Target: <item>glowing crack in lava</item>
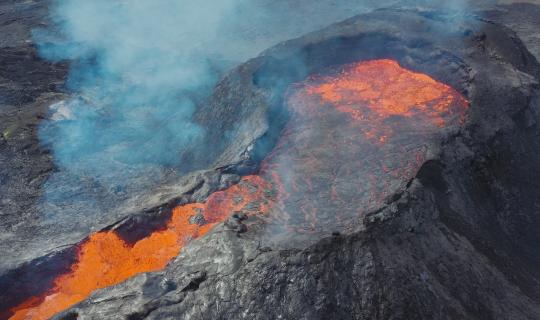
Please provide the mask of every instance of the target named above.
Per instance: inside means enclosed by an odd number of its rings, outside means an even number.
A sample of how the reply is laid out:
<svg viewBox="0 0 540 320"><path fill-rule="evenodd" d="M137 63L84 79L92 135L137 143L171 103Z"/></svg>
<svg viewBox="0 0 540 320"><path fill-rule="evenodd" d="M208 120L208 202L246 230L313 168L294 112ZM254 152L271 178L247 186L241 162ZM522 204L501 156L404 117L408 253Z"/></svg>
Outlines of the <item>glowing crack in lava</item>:
<svg viewBox="0 0 540 320"><path fill-rule="evenodd" d="M45 319L83 300L96 290L119 283L139 273L162 269L176 256L187 242L205 234L217 223L224 221L231 213L240 212L260 217L274 231L281 230L283 234L305 233L314 235L336 230L345 230L366 213L382 206L388 197L405 188L406 184L416 173L425 158L426 144L444 127L462 123L468 102L456 90L425 75L406 70L393 60L374 60L343 66L329 71L324 75L314 75L302 82L290 86L286 98L291 117L273 151L264 160L259 174L245 177L236 185L210 195L206 202L185 205L175 208L167 226L132 245L127 244L113 231L98 232L79 245L78 259L69 273L60 276L55 280L53 288L40 297L34 297L12 309L12 319Z"/></svg>

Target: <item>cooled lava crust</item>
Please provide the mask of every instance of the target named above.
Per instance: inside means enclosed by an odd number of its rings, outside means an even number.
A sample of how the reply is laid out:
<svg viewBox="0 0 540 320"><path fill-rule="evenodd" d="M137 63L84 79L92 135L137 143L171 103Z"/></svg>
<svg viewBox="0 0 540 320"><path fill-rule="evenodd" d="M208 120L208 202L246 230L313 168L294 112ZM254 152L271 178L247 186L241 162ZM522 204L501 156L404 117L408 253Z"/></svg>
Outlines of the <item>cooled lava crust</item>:
<svg viewBox="0 0 540 320"><path fill-rule="evenodd" d="M121 237L123 225L92 235L78 246L76 260L69 272L58 276L49 289L11 309L15 319L46 318L82 300L76 307L59 314L57 318L99 318L160 319L172 317L226 319L306 319L417 318L421 319L490 318L533 319L540 315L538 272L539 219L537 197L540 191L539 132L538 63L516 36L506 28L470 16L456 24L439 14L384 10L352 19L277 46L232 71L218 86L211 101L200 110L200 123L208 128L207 143L216 146L209 154L191 156L193 162L215 159L215 173L243 176L238 182L219 191L208 187L205 201L170 206L170 218L161 228L131 242ZM113 285L145 271L158 271L140 275L85 299L93 290ZM243 138L248 130L254 139Z"/></svg>

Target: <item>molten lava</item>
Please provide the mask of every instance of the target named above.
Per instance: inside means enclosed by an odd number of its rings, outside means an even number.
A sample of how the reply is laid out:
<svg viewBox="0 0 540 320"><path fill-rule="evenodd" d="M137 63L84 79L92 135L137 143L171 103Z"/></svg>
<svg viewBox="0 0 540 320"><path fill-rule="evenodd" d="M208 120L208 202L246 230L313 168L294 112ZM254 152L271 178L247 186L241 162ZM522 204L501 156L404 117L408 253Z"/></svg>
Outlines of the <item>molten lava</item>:
<svg viewBox="0 0 540 320"><path fill-rule="evenodd" d="M132 245L128 244L113 231L100 232L91 236L79 246L78 259L69 273L59 276L54 283L54 287L40 297L34 297L12 309L12 319L45 319L83 300L96 290L119 283L139 273L160 270L177 255L186 243L207 233L215 224L223 221L232 213L240 211L250 215L257 215L269 225L276 225L284 234L301 233L317 234L346 229L361 219L364 214L383 205L387 197L405 188L406 183L414 176L425 158L426 145L442 127L461 124L468 103L462 96L450 87L422 74L406 70L393 60L375 60L348 65L330 71L325 75L313 75L303 82L291 85L287 93L287 106L291 112L291 118L272 153L267 156L258 175L245 177L237 184L223 191L212 193L205 203L197 203L180 206L174 209L171 219L163 230L159 230ZM204 221L197 224L189 221ZM197 214L199 219L192 219Z"/></svg>
<svg viewBox="0 0 540 320"><path fill-rule="evenodd" d="M303 82L291 85L287 93L287 106L291 113L291 117L275 149L264 161L264 170L260 173L268 181L281 180L279 201L270 212L269 217L278 216L286 223L284 233L292 229L297 232L320 233L348 229L366 213L380 208L389 197L403 190L425 160L428 143L437 136L441 128L462 123L468 103L458 92L426 75L410 71L391 60L375 60L347 65L327 71L324 75L313 75Z"/></svg>
<svg viewBox="0 0 540 320"><path fill-rule="evenodd" d="M270 186L257 176L247 176L239 183L224 191L213 193L204 204L197 203L176 207L165 229L156 232L130 246L113 231L100 232L92 235L80 245L77 262L71 267L71 272L60 276L54 281L54 287L43 296L38 298L33 298L13 309L14 314L10 319L47 319L59 312L85 299L95 290L117 284L141 272L148 272L163 269L170 260L179 254L182 247L188 242L205 234L217 223L222 221L229 216L231 212L239 211L254 199L261 199L266 198L264 192L271 194L268 189L262 189ZM191 218L197 215L202 223L190 223Z"/></svg>
<svg viewBox="0 0 540 320"><path fill-rule="evenodd" d="M391 127L380 128L384 121L392 117L419 118L428 124L435 124L439 127L443 127L448 123L463 115L463 110L467 105L466 100L449 86L441 83L424 74L412 72L400 67L398 63L392 60L378 60L354 64L342 69L338 76L312 76L304 85L304 99L314 95L318 96L322 102L332 105L340 112L348 113L358 124L366 127L364 132L366 138L378 140L383 144L394 131ZM321 110L313 110L321 104L310 104L312 111L316 112Z"/></svg>

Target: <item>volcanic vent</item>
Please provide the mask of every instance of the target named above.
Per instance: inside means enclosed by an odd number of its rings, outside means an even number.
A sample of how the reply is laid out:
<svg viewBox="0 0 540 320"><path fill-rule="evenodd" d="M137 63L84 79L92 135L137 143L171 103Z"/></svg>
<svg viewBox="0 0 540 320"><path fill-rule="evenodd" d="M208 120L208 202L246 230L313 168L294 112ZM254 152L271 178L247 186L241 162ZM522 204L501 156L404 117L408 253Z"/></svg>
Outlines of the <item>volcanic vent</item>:
<svg viewBox="0 0 540 320"><path fill-rule="evenodd" d="M458 125L463 119L467 104L466 100L456 91L424 74L413 72L403 68L394 60L372 60L332 68L321 75L312 75L307 80L292 85L287 92L287 105L291 113L291 117L276 148L264 162L263 175L278 186L280 203L268 216L279 216L287 227L298 232L320 232L343 231L362 219L364 214L378 209L393 195L403 189L419 168L426 158L427 146L435 133L445 127Z"/></svg>
<svg viewBox="0 0 540 320"><path fill-rule="evenodd" d="M343 232L356 227L365 214L380 208L388 198L404 189L426 158L427 146L434 135L445 127L459 125L463 120L468 103L458 92L426 75L403 68L395 60L369 60L329 68L302 81L291 84L285 92L285 101L290 117L273 151L264 159L259 174L246 176L236 185L210 195L206 202L177 206L166 226L133 244L129 244L113 231L104 231L91 236L79 246L78 258L69 273L59 276L50 290L40 297L32 298L11 310L15 313L11 319L45 319L83 300L95 290L119 283L139 273L163 269L187 242L203 235L213 226L233 214L250 224L250 217L256 217L259 224L282 240L302 234L315 238L333 231Z"/></svg>

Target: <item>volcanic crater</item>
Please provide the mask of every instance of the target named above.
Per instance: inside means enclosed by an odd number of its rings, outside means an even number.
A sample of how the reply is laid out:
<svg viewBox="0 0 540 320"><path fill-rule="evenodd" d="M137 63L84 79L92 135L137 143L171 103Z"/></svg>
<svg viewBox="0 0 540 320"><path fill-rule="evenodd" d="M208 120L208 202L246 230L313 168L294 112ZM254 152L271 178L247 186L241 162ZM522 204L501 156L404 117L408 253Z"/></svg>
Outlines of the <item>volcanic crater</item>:
<svg viewBox="0 0 540 320"><path fill-rule="evenodd" d="M463 124L468 103L464 97L449 86L441 83L424 74L410 71L402 67L394 60L385 59L358 62L332 68L321 74L311 75L304 81L291 84L284 92L284 106L289 116L272 151L264 158L257 174L245 176L236 184L222 191L212 193L204 203L185 204L174 208L166 225L132 244L128 243L114 231L99 232L79 245L77 259L69 272L55 279L54 286L40 298L33 298L14 308L12 319L46 319L84 299L96 290L117 284L139 273L160 270L177 255L186 243L205 234L217 223L223 222L232 214L241 227L237 232L247 232L253 225L249 217L257 217L268 241L279 239L282 243L303 234L315 240L326 234L349 232L369 213L380 209L397 193L402 193L426 159L427 146L442 129Z"/></svg>
<svg viewBox="0 0 540 320"><path fill-rule="evenodd" d="M51 264L63 265L64 273L52 268L49 282L32 292L17 293L8 306L10 319L47 319L60 312L56 318L168 318L180 312L188 317L202 313L214 319L240 318L237 313L244 305L247 319L273 319L269 310L279 310L289 319L323 319L326 314L337 314L336 318L390 318L393 311L400 317L447 318L478 316L488 308L498 315L513 315L525 319L540 314L537 283L525 285L521 278L507 279L509 272L517 267L523 277L534 277L537 248L521 246L518 238L490 220L490 207L484 199L500 196L500 185L516 188L504 193L501 206L524 212L536 206L534 198L524 199L539 189L531 180L540 175L534 152L540 149L536 123L521 129L522 113L537 120L539 64L509 29L469 16L453 26L443 14L382 9L278 45L229 72L217 86L211 98L200 106L196 119L208 130L204 143L215 146L211 151L184 153L187 165L200 170L191 190L182 195L166 195L163 203L89 236ZM376 290L398 294L400 287L416 292L414 301L397 297L390 309L378 310L374 305L385 300ZM523 225L523 220L540 227L539 216L508 215L499 219L512 225ZM509 302L505 308L495 308L496 300L475 301L489 290ZM339 270L352 263L356 272L325 277L325 269ZM509 163L519 162L524 173L508 174ZM424 277L437 277L437 287L429 288L422 285ZM483 245L487 239L502 246L503 254ZM452 272L441 272L437 257L453 267ZM540 239L531 229L522 235L533 242ZM304 311L316 299L321 308ZM432 246L439 246L443 253L431 254ZM18 272L27 274L33 270L31 264ZM426 304L447 306L426 310ZM521 188L511 179L520 176ZM485 258L498 267L485 266ZM280 309L287 299L291 308ZM496 168L492 176L483 169ZM482 278L486 273L491 277L487 284ZM517 141L528 141L526 150ZM455 275L466 273L458 283ZM317 287L323 281L327 289Z"/></svg>

